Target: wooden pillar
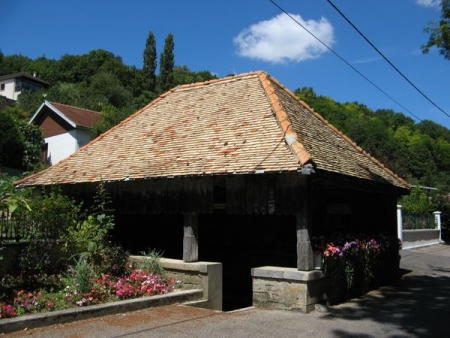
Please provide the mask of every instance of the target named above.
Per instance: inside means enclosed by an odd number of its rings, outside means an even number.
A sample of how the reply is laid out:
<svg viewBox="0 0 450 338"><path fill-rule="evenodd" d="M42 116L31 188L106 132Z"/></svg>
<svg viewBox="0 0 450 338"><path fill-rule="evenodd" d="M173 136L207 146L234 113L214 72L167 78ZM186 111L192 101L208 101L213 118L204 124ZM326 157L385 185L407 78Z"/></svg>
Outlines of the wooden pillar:
<svg viewBox="0 0 450 338"><path fill-rule="evenodd" d="M311 210L311 186L310 177L306 177L306 191L304 195L304 200L302 204L302 210L296 214L297 251L297 269L303 271L309 271L314 270L314 259L311 240L310 235L312 233Z"/></svg>
<svg viewBox="0 0 450 338"><path fill-rule="evenodd" d="M309 271L314 270L314 260L312 246L310 238L310 232L308 223L307 219L307 215L301 214L297 214L296 217L297 246L297 269L303 271Z"/></svg>
<svg viewBox="0 0 450 338"><path fill-rule="evenodd" d="M184 214L184 226L183 249L183 262L198 262L198 215L194 214Z"/></svg>

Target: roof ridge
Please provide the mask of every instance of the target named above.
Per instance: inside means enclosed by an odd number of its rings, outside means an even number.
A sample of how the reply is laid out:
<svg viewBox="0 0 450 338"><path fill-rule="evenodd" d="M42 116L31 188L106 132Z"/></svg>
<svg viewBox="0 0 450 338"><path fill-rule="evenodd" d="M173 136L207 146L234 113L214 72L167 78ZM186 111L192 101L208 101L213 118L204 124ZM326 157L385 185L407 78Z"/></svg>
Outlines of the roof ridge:
<svg viewBox="0 0 450 338"><path fill-rule="evenodd" d="M188 84L182 84L177 86L172 89L171 90L171 91L176 90L183 90L190 89L202 86L213 84L220 82L225 82L251 76L255 76L261 73L264 73L264 71L251 71L249 72L240 74L232 75L228 75L228 76L216 79L208 80L199 82L195 82Z"/></svg>
<svg viewBox="0 0 450 338"><path fill-rule="evenodd" d="M384 165L384 164L374 157L346 135L327 120L323 116L317 112L305 102L298 97L290 90L273 78L270 79L281 87L284 88L287 93L297 101L305 108L310 111L313 115L323 122L326 126L336 133L342 137L353 147L359 152L368 158L373 162L378 165L391 175L402 182L408 186L410 185L408 182L393 171Z"/></svg>
<svg viewBox="0 0 450 338"><path fill-rule="evenodd" d="M63 106L77 109L82 110L99 114L103 114L102 113L97 111L81 107L79 107L71 105L61 103L52 101L46 101L53 105L54 104L60 105Z"/></svg>
<svg viewBox="0 0 450 338"><path fill-rule="evenodd" d="M289 117L285 111L282 105L279 98L276 94L272 84L273 78L269 77L271 76L265 72L259 72L259 79L263 88L267 95L271 105L274 111L274 114L279 125L283 132L283 136L288 146L291 151L297 158L299 162L303 165L311 161L311 156L304 146L299 140L298 135L292 126L292 124ZM284 89L287 89L283 86L280 86Z"/></svg>

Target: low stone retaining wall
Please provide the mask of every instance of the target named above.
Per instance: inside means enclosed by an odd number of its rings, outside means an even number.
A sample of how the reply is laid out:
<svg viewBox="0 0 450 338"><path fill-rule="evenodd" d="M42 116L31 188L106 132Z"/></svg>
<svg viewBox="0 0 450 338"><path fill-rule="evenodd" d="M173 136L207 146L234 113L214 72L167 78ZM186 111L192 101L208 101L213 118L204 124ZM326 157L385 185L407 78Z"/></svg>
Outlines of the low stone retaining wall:
<svg viewBox="0 0 450 338"><path fill-rule="evenodd" d="M191 289L203 289L203 300L194 302L189 304L195 306L210 309L222 311L222 264L214 262L195 262L187 263L181 260L163 258L159 259L162 265L167 272L169 276L181 281L182 281L182 289L186 290ZM145 256L131 256L129 261L137 261L145 258Z"/></svg>
<svg viewBox="0 0 450 338"><path fill-rule="evenodd" d="M316 304L323 300L326 289L326 278L322 270L306 271L300 271L294 268L288 268L267 266L265 267L253 268L251 272L253 280L253 305L257 307L266 307L284 310L294 310L306 313L313 311Z"/></svg>
<svg viewBox="0 0 450 338"><path fill-rule="evenodd" d="M0 334L16 331L69 322L131 311L140 310L145 308L156 307L166 305L190 302L203 299L203 290L198 289L192 290L182 290L176 291L163 295L152 296L95 305L73 308L57 311L20 316L15 318L0 319Z"/></svg>

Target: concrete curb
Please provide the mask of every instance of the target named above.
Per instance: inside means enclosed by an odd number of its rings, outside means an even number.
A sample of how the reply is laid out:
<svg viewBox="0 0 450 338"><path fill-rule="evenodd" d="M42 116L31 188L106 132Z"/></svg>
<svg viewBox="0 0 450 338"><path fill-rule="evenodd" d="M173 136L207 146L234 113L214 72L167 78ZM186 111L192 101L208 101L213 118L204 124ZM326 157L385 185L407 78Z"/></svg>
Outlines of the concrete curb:
<svg viewBox="0 0 450 338"><path fill-rule="evenodd" d="M15 318L3 319L0 320L0 334L5 333L51 325L58 324L108 315L154 307L195 301L203 299L203 290L199 289L187 290L174 291L167 294L133 299L82 307L73 308L57 311L20 316Z"/></svg>

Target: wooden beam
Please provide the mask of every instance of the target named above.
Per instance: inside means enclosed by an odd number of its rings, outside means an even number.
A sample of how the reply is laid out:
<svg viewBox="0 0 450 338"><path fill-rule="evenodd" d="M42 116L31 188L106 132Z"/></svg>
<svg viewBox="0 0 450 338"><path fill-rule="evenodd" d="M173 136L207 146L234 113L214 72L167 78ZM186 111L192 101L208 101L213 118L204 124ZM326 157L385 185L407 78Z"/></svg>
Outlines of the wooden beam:
<svg viewBox="0 0 450 338"><path fill-rule="evenodd" d="M314 259L310 234L312 234L312 222L311 218L312 212L312 204L311 181L310 177L308 177L306 183L306 191L303 196L304 200L302 206L301 211L296 214L297 253L297 269L301 271L309 271L314 270Z"/></svg>
<svg viewBox="0 0 450 338"><path fill-rule="evenodd" d="M184 226L183 249L183 262L198 262L198 214L184 214Z"/></svg>
<svg viewBox="0 0 450 338"><path fill-rule="evenodd" d="M303 271L309 271L314 270L314 260L312 246L310 238L310 227L308 223L308 219L307 215L303 213L304 214L297 214L296 217L297 248L297 269Z"/></svg>

